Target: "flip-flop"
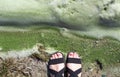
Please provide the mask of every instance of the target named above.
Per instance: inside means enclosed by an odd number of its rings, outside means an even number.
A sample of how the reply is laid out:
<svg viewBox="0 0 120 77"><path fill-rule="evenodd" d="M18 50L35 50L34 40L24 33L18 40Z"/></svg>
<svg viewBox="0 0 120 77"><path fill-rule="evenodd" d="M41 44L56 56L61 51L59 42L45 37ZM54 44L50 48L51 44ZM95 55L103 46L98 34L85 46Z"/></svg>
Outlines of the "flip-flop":
<svg viewBox="0 0 120 77"><path fill-rule="evenodd" d="M66 72L71 75L69 77L78 77L78 74L80 74L82 70L82 68L77 69L76 71L71 70L69 67L66 66ZM80 58L70 58L68 56L70 52L68 53L68 55L67 55L66 65L67 63L81 64L81 59ZM74 52L73 52L74 53ZM68 77L68 76L67 77Z"/></svg>
<svg viewBox="0 0 120 77"><path fill-rule="evenodd" d="M63 76L64 74L65 67L58 72L49 68L51 64L52 65L62 63L64 63L64 57L62 53L61 53L63 57L62 58L54 59L50 60L52 59L49 59L48 66L48 76L51 77L52 74L52 77L65 77ZM58 52L54 53L54 54L59 53L61 52ZM53 54L52 54L52 55L53 55Z"/></svg>

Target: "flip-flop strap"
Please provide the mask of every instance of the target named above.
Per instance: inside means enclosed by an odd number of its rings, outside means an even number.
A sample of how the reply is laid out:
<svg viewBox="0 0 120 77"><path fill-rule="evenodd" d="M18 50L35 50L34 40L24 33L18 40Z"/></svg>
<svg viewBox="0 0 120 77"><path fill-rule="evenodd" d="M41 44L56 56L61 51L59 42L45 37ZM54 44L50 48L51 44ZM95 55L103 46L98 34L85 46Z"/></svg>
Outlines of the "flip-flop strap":
<svg viewBox="0 0 120 77"><path fill-rule="evenodd" d="M81 59L77 58L67 58L67 63L70 63L81 64Z"/></svg>
<svg viewBox="0 0 120 77"><path fill-rule="evenodd" d="M48 64L51 65L55 64L64 63L64 58L57 58L59 59L54 59L49 61Z"/></svg>
<svg viewBox="0 0 120 77"><path fill-rule="evenodd" d="M50 73L51 74L55 77L65 77L61 75L64 75L64 68L58 72L51 69L49 69Z"/></svg>
<svg viewBox="0 0 120 77"><path fill-rule="evenodd" d="M79 69L75 71L73 71L67 67L67 72L71 75L68 77L78 77L78 74L80 74L82 70L82 68Z"/></svg>
<svg viewBox="0 0 120 77"><path fill-rule="evenodd" d="M51 74L55 77L63 77L62 74L63 76L64 72L65 66L63 69L58 72L49 68L50 75ZM48 64L49 66L48 67L50 67L50 65L52 65L57 64L64 63L64 57L62 58L60 58L49 60Z"/></svg>

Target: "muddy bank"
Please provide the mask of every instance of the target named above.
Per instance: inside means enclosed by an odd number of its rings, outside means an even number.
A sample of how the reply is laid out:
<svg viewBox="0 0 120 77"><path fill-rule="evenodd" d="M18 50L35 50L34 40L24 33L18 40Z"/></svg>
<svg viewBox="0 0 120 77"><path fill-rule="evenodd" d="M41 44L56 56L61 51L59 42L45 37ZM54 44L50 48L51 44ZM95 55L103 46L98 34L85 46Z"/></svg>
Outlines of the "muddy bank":
<svg viewBox="0 0 120 77"><path fill-rule="evenodd" d="M40 44L38 44L34 47L36 47L36 50L39 52L35 52L31 54L28 56L29 55L25 56L14 56L16 57L10 56L5 58L1 57L0 58L0 77L47 77L48 70L47 69L47 63L49 59L49 57L51 53L46 52L46 48ZM103 69L100 67L99 63L93 63L86 65L87 64L83 62L82 65L83 66L82 73L82 77L117 77L115 76L119 77L119 75L114 72L113 68L109 67L113 70L110 71L110 69L107 69L105 73L103 73ZM20 52L19 54L21 54Z"/></svg>
<svg viewBox="0 0 120 77"><path fill-rule="evenodd" d="M38 56L32 55L28 57L16 58L8 58L4 60L1 58L0 61L0 77L47 77L47 61L43 61L42 58L38 57L40 58L36 57ZM89 70L84 70L84 67L83 69L83 76L81 77L91 77L95 76L97 77L101 77L101 71L97 68Z"/></svg>
<svg viewBox="0 0 120 77"><path fill-rule="evenodd" d="M29 57L25 57L23 58L10 58L3 61L1 59L0 64L0 71L1 69L0 73L1 75L0 76L3 77L47 77L47 73L46 64L48 62L43 62L36 59L34 59Z"/></svg>
<svg viewBox="0 0 120 77"><path fill-rule="evenodd" d="M18 52L8 52L8 54L2 53L5 55L6 55L6 57L4 56L0 56L0 77L47 77L47 69L46 67L48 59L49 56L47 52L43 51L45 50L43 46L41 45L43 44L37 44L32 48L34 49L29 49L29 52L28 50L23 52L24 51Z"/></svg>
<svg viewBox="0 0 120 77"><path fill-rule="evenodd" d="M0 58L0 77L48 77L47 74L48 73L47 70L47 65L48 59L45 60L42 58L46 56L41 55L43 56L37 56L42 54L35 55L37 54L33 54L27 57L23 57L19 58L20 57L14 58L10 58L4 59ZM87 68L84 66L84 62L83 64L82 77L117 77L115 76L119 77L118 74L115 73L113 69L113 73L112 70L110 70L108 71L107 69L106 73L103 73L101 69L100 70L99 65L95 64L92 65Z"/></svg>

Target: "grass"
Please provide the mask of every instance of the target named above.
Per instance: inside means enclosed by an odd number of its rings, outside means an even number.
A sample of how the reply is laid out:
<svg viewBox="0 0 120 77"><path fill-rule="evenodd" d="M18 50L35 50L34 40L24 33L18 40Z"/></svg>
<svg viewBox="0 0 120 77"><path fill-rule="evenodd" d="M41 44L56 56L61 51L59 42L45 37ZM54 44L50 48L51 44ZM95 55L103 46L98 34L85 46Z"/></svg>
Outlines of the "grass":
<svg viewBox="0 0 120 77"><path fill-rule="evenodd" d="M103 66L111 65L113 64L120 63L120 59L119 54L120 56L120 51L119 46L120 48L120 42L116 40L110 38L96 39L89 37L83 36L78 35L80 36L75 35L80 39L76 39L65 37L59 32L59 29L50 27L49 28L45 27L40 28L42 29L34 28L32 29L34 30L22 32L20 31L16 32L12 32L2 31L0 33L0 47L1 47L3 52L5 52L11 50L17 50L30 48L37 43L41 43L48 47L54 47L54 48L63 52L76 51L82 56L83 62L84 63L94 63L96 59L97 60L101 62Z"/></svg>

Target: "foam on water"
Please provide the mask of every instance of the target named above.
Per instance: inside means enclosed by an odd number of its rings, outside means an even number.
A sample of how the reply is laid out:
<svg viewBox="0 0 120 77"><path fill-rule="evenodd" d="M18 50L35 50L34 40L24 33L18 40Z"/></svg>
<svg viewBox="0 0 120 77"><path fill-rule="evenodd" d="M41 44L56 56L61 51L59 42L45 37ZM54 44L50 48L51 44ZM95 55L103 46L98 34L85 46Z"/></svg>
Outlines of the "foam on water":
<svg viewBox="0 0 120 77"><path fill-rule="evenodd" d="M72 31L75 33L82 35L84 35L92 37L98 38L111 37L120 41L120 29L119 28L117 29L105 29L97 28L94 28L90 29L86 31Z"/></svg>

